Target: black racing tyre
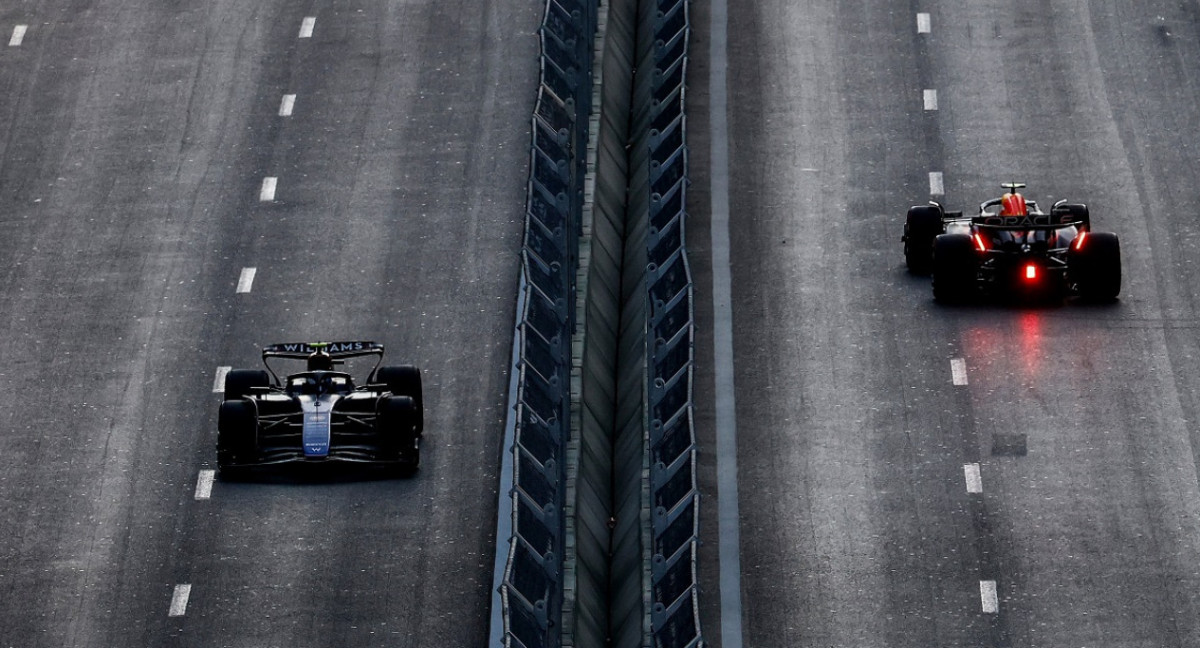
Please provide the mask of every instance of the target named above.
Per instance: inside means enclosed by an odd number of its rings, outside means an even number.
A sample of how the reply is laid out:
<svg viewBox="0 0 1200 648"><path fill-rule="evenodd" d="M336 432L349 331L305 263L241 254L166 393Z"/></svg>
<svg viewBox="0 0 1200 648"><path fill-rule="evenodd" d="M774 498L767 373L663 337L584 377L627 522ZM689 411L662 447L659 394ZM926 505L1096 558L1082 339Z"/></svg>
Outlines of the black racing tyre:
<svg viewBox="0 0 1200 648"><path fill-rule="evenodd" d="M945 303L954 303L966 301L976 288L978 261L970 236L965 234L942 234L934 238L932 260L932 275L933 293L936 300Z"/></svg>
<svg viewBox="0 0 1200 648"><path fill-rule="evenodd" d="M1068 252L1068 274L1081 298L1091 301L1111 301L1117 298L1120 292L1122 276L1119 239L1116 234L1105 232L1088 233L1081 247L1071 246Z"/></svg>
<svg viewBox="0 0 1200 648"><path fill-rule="evenodd" d="M934 238L943 232L942 214L940 209L935 205L911 206L906 216L904 240L904 252L907 266L910 272L916 274L928 274L931 269Z"/></svg>
<svg viewBox="0 0 1200 648"><path fill-rule="evenodd" d="M224 397L226 401L239 400L250 394L253 388L269 387L271 383L270 376L267 371L263 370L233 369L226 374Z"/></svg>
<svg viewBox="0 0 1200 648"><path fill-rule="evenodd" d="M373 382L387 385L388 390L394 395L411 397L416 409L416 422L418 435L423 434L423 390L420 370L416 367L411 365L403 365L399 366L383 366L378 369Z"/></svg>
<svg viewBox="0 0 1200 648"><path fill-rule="evenodd" d="M389 454L393 454L413 467L419 465L420 457L420 433L417 428L418 412L414 400L408 396L386 396L379 399L376 426L382 449Z"/></svg>
<svg viewBox="0 0 1200 648"><path fill-rule="evenodd" d="M1083 221L1082 229L1090 229L1090 213L1086 204L1076 203L1064 203L1056 206L1052 209L1052 215L1058 217L1064 215L1069 215L1073 221Z"/></svg>
<svg viewBox="0 0 1200 648"><path fill-rule="evenodd" d="M257 448L257 413L253 402L245 400L223 401L219 410L217 446L218 466L223 469L239 461L247 461Z"/></svg>

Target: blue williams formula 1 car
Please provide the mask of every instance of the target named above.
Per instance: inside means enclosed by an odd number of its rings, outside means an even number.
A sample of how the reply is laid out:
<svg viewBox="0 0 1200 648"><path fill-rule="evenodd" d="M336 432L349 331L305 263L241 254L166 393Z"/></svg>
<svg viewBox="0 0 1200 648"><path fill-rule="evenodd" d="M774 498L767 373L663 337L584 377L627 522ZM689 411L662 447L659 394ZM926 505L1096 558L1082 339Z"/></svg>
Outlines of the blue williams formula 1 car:
<svg viewBox="0 0 1200 648"><path fill-rule="evenodd" d="M1085 204L1058 201L1045 214L1033 200L1026 200L1017 190L1026 187L1021 183L1004 183L1005 195L981 203L978 214L970 217L960 212L948 212L937 202L911 207L907 214L903 239L907 266L913 274L931 274L934 298L940 302L961 302L979 294L1058 299L1073 295L1090 301L1110 301L1116 299L1121 289L1121 263L1119 242L1116 234L1092 231L1089 211Z"/></svg>
<svg viewBox="0 0 1200 648"><path fill-rule="evenodd" d="M420 370L412 366L380 366L385 348L375 342L355 341L347 342L274 344L261 351L265 370L232 369L225 378L224 399L219 411L217 450L219 468L225 474L256 466L291 463L359 462L415 469L420 462L420 445L423 429L423 402ZM357 386L349 373L335 370L347 357L377 356L365 384ZM307 370L280 379L268 361L273 358L305 360Z"/></svg>

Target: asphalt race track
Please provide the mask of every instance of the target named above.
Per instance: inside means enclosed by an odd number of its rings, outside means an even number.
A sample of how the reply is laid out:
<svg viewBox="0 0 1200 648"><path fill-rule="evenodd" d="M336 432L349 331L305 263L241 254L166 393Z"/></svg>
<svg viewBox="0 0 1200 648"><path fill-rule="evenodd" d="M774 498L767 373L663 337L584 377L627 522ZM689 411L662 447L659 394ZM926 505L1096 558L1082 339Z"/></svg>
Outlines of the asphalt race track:
<svg viewBox="0 0 1200 648"><path fill-rule="evenodd" d="M0 644L6 646L479 646L486 642L494 541L495 508L529 144L529 120L537 80L535 32L545 5L524 0L353 2L78 2L47 0L0 7L0 335L5 342L0 374ZM259 483L212 482L219 366L258 367L258 348L273 341L367 339L386 343L390 361L424 368L427 420L422 470L410 479L284 475Z"/></svg>
<svg viewBox="0 0 1200 648"><path fill-rule="evenodd" d="M730 218L744 644L758 648L1074 647L1200 647L1200 489L1198 482L1200 359L1196 286L1200 285L1200 6L1196 2L1039 0L944 2L729 0ZM1028 195L1046 203L1068 197L1091 205L1094 227L1121 236L1125 280L1121 300L1109 305L943 307L933 303L928 281L905 272L899 239L905 210L940 188L949 207L971 209L1011 180L1028 182ZM720 611L715 458L706 455L703 599L709 645L719 646ZM701 45L691 78L693 181L709 186L708 46ZM710 285L706 204L694 204L690 239L700 287ZM711 370L697 375L701 446L715 447ZM698 365L711 367L711 304L698 288ZM709 3L697 3L697 36L708 43Z"/></svg>
<svg viewBox="0 0 1200 648"><path fill-rule="evenodd" d="M0 575L0 646L45 646L483 646L487 638L499 461L542 1L101 2L40 0L0 7ZM711 0L692 3L696 31L688 94L693 198L689 236L697 289L697 398L703 493L702 601L707 644L721 648L1200 647L1200 302L1200 2L1182 1ZM262 344L313 339L371 339L387 344L390 360L424 367L427 414L422 470L409 480L358 474L277 475L258 483L212 482L220 367L255 367ZM1089 203L1095 227L1121 236L1125 282L1120 301L1105 305L934 304L927 280L905 272L899 238L905 208L940 193L950 208L970 208L1015 179L1043 204L1065 197ZM708 189L713 65L727 65L733 347L739 500L717 492L713 340ZM718 510L737 503L741 613L721 607ZM711 8L728 1L728 61L709 60ZM723 645L721 630L737 624L742 642Z"/></svg>

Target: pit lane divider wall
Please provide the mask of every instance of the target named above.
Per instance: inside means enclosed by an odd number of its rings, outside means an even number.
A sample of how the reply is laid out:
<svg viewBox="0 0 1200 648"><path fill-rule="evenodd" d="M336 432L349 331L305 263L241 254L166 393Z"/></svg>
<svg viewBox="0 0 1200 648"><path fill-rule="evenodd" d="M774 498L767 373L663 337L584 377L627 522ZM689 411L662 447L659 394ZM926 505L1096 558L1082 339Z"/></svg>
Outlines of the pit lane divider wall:
<svg viewBox="0 0 1200 648"><path fill-rule="evenodd" d="M576 584L575 599L569 586L564 607L564 646L687 648L703 645L698 613L695 559L698 541L699 498L695 483L696 456L691 387L693 351L692 287L685 247L687 172L685 86L690 30L689 0L610 0L599 6L592 123L581 233L577 339L572 378L572 442L568 450L567 582Z"/></svg>
<svg viewBox="0 0 1200 648"><path fill-rule="evenodd" d="M527 648L542 646L690 648L703 645L698 616L695 558L699 515L691 395L693 329L690 274L685 249L687 170L685 88L689 30L688 0L549 0L542 30L542 82L536 107L517 336L513 454L512 533L501 585L503 632L493 629L493 644Z"/></svg>

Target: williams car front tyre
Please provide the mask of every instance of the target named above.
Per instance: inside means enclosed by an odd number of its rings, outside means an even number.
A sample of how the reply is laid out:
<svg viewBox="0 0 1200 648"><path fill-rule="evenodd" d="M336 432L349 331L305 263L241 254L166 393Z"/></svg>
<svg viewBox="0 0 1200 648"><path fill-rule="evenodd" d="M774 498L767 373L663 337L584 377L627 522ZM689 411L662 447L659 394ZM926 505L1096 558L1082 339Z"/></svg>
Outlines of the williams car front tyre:
<svg viewBox="0 0 1200 648"><path fill-rule="evenodd" d="M252 459L257 449L257 414L253 402L246 400L224 401L220 406L218 421L217 452L218 467L223 473L227 473Z"/></svg>
<svg viewBox="0 0 1200 648"><path fill-rule="evenodd" d="M250 394L256 389L269 387L271 383L270 375L264 370L235 369L228 372L225 378L224 397L226 401L239 400Z"/></svg>
<svg viewBox="0 0 1200 648"><path fill-rule="evenodd" d="M410 365L402 365L398 366L383 366L378 369L373 381L378 384L384 384L391 393L396 396L406 396L412 399L415 409L417 433L419 437L423 432L423 393L421 373L417 367Z"/></svg>
<svg viewBox="0 0 1200 648"><path fill-rule="evenodd" d="M383 396L379 401L376 422L381 448L388 454L412 468L419 466L420 460L420 445L421 435L418 428L419 414L414 399L408 396Z"/></svg>

